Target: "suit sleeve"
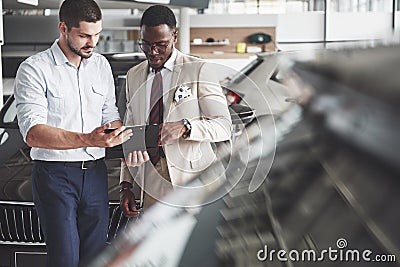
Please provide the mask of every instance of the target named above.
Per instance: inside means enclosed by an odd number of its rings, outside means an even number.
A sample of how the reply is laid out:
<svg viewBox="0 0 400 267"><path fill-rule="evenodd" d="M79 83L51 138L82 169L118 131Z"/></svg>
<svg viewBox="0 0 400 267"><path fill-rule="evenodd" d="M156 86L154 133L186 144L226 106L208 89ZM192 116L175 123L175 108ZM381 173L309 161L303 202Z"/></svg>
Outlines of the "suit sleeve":
<svg viewBox="0 0 400 267"><path fill-rule="evenodd" d="M216 71L213 65L214 64L206 63L200 68L199 74L198 95L198 100L201 112L201 117L192 119L190 121L192 128L191 133L188 140L197 141L202 141L219 142L229 140L231 137L232 124L230 114L227 105L226 97L223 93L222 89L216 76Z"/></svg>

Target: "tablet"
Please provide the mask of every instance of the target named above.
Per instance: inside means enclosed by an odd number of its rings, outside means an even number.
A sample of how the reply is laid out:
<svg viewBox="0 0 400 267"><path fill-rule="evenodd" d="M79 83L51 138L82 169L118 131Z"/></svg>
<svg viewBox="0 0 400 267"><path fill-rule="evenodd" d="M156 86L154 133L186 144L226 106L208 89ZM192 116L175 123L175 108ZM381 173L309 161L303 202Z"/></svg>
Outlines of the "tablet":
<svg viewBox="0 0 400 267"><path fill-rule="evenodd" d="M126 129L132 129L133 135L131 138L122 144L111 148L106 148L106 156L105 154L106 159L117 158L123 158L130 152L135 151L143 151L158 148L159 125L141 125L139 126L126 126ZM109 133L114 129L108 129L104 132Z"/></svg>

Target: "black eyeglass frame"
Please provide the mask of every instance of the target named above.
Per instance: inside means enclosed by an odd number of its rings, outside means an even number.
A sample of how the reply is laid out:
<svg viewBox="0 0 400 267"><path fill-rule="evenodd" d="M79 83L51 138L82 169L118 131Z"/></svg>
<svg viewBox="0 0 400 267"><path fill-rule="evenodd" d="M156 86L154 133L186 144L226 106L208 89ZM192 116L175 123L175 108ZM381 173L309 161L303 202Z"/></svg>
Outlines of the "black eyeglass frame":
<svg viewBox="0 0 400 267"><path fill-rule="evenodd" d="M141 40L138 43L143 52L149 52L153 49L154 49L156 53L161 54L165 53L167 48L168 48L171 43L171 41L175 36L176 32L174 32L170 39L169 38L168 44L163 44L159 42L151 43Z"/></svg>

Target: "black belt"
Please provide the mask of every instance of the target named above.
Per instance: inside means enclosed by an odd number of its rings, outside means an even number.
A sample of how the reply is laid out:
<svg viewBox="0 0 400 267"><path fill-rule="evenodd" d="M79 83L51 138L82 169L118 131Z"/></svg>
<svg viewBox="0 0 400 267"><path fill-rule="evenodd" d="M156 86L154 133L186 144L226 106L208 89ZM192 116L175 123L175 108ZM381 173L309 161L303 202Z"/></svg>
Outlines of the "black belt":
<svg viewBox="0 0 400 267"><path fill-rule="evenodd" d="M100 162L104 160L104 158L100 158L100 159L89 161L44 161L38 160L36 161L40 162L48 164L47 163L53 164L51 163L59 164L63 164L64 166L73 167L79 168L83 170L88 169L90 169L96 167Z"/></svg>

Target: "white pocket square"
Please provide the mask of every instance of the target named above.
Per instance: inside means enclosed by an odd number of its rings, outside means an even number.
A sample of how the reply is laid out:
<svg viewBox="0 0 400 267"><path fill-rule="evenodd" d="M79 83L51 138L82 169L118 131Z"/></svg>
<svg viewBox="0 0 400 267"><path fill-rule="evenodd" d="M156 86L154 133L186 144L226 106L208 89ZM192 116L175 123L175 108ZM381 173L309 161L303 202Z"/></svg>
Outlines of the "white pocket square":
<svg viewBox="0 0 400 267"><path fill-rule="evenodd" d="M181 100L185 98L189 97L193 94L191 92L191 88L187 86L180 86L175 92L175 94L174 99L177 104L180 100Z"/></svg>

